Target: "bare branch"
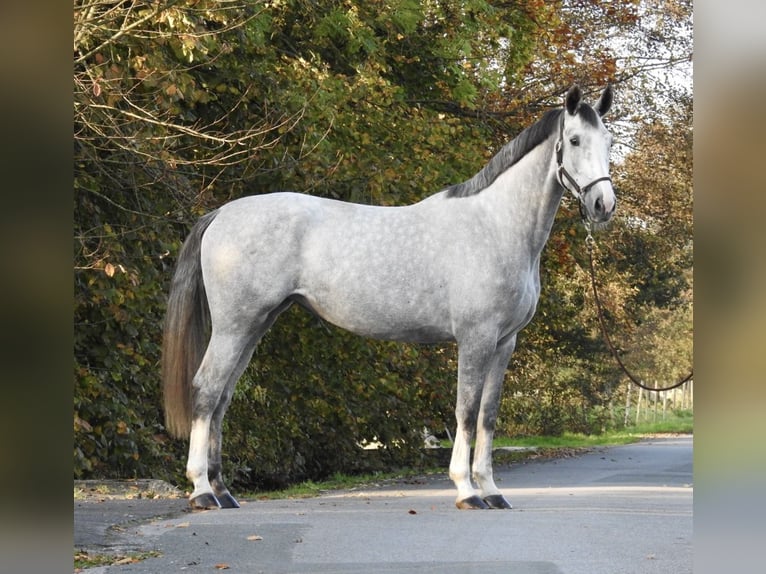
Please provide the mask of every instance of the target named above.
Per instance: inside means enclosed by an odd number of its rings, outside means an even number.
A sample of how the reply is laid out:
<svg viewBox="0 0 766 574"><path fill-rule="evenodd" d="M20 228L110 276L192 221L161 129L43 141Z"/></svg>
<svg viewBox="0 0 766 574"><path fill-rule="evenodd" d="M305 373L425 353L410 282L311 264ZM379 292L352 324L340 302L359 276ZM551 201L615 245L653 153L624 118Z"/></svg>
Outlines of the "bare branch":
<svg viewBox="0 0 766 574"><path fill-rule="evenodd" d="M102 42L94 48L84 53L74 60L75 65L80 64L107 46L114 43L123 36L136 29L155 18L160 11L165 10L169 7L174 5L178 0L169 0L168 5L161 7L159 2L152 7L151 11L130 24L126 23L133 9L134 1L127 9L123 18L123 25L110 37ZM75 29L75 43L74 48L75 52L79 52L78 40L82 38L84 31L82 28L79 30ZM117 7L108 9L107 15L115 10ZM91 17L94 10L97 2L91 8ZM127 2L120 2L119 6Z"/></svg>

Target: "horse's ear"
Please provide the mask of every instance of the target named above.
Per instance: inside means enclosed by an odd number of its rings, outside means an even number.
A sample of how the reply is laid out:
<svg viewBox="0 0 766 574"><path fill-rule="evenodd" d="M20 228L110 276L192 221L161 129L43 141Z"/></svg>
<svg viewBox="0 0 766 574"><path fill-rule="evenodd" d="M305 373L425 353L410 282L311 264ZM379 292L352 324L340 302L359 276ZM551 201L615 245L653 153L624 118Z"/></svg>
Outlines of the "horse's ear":
<svg viewBox="0 0 766 574"><path fill-rule="evenodd" d="M599 113L600 116L604 116L608 112L611 107L613 100L613 90L611 85L607 85L595 106L595 110Z"/></svg>
<svg viewBox="0 0 766 574"><path fill-rule="evenodd" d="M565 101L565 106L567 110L570 115L575 115L578 109L581 102L582 94L579 86L575 84L569 90L566 96Z"/></svg>

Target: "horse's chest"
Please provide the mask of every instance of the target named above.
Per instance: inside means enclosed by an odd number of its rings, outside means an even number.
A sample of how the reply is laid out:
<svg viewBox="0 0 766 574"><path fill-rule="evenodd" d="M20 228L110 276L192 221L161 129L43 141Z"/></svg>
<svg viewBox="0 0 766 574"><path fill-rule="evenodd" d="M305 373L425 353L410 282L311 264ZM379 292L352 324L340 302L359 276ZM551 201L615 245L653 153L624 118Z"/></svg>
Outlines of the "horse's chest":
<svg viewBox="0 0 766 574"><path fill-rule="evenodd" d="M501 314L505 314L504 321L509 331L519 330L529 323L535 313L540 293L540 287L539 276L534 269L526 273L520 273L506 283L505 288L497 296L499 304L502 309Z"/></svg>

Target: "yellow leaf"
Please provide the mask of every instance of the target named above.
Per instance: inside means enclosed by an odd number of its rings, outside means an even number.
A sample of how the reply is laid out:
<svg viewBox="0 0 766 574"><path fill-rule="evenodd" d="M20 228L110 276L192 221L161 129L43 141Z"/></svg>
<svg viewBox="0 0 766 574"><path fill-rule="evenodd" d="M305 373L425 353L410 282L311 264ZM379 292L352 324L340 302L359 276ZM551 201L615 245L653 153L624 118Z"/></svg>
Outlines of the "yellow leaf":
<svg viewBox="0 0 766 574"><path fill-rule="evenodd" d="M115 268L111 263L107 263L104 268L105 273L110 277L113 277L115 272Z"/></svg>

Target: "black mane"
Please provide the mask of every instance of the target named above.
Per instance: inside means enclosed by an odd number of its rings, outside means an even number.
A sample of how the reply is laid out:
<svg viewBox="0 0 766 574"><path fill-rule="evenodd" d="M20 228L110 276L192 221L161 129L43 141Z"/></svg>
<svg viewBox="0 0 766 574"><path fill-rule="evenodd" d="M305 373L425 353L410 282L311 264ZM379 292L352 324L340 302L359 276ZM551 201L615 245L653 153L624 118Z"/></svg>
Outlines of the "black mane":
<svg viewBox="0 0 766 574"><path fill-rule="evenodd" d="M464 182L452 185L446 188L447 196L452 198L457 197L465 197L475 195L492 184L497 177L516 163L525 155L544 141L559 128L560 117L563 112L563 108L557 108L546 112L541 119L524 130L515 138L503 147L489 162L486 166L472 177ZM582 105L580 112L590 108L586 105Z"/></svg>

